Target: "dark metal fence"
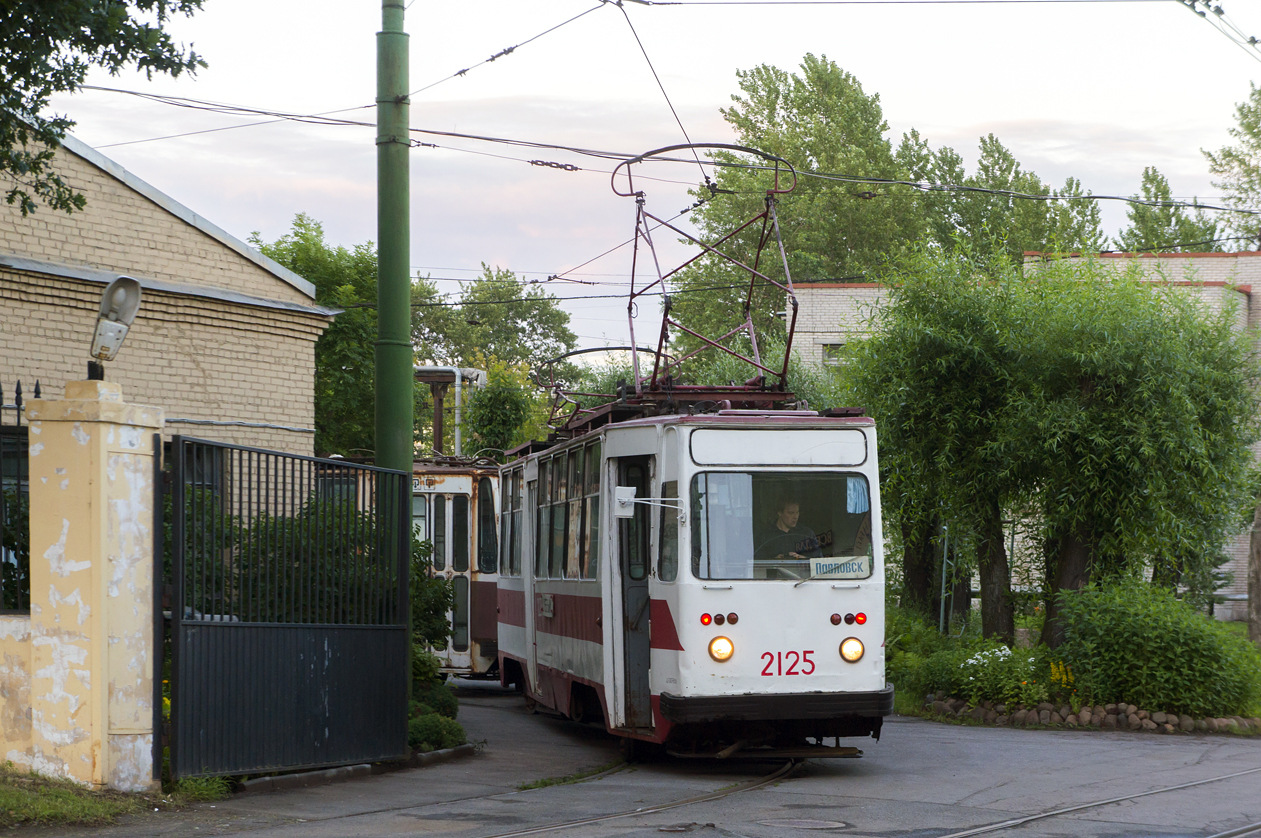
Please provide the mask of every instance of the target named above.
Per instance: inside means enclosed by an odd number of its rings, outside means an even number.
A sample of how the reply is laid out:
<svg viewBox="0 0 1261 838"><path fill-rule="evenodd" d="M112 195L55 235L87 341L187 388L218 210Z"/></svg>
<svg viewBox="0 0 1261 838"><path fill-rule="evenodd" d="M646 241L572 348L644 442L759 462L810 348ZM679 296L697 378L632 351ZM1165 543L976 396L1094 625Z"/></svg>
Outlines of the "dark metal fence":
<svg viewBox="0 0 1261 838"><path fill-rule="evenodd" d="M29 613L30 602L28 436L24 420L23 390L20 380L13 389L12 402L7 401L4 390L0 384L0 613ZM33 398L40 398L40 384L36 382Z"/></svg>
<svg viewBox="0 0 1261 838"><path fill-rule="evenodd" d="M291 455L176 436L172 442L171 514L166 554L172 587L172 667L171 766L174 777L253 773L398 758L406 754L406 692L410 669L407 604L410 520L410 474L367 466Z"/></svg>

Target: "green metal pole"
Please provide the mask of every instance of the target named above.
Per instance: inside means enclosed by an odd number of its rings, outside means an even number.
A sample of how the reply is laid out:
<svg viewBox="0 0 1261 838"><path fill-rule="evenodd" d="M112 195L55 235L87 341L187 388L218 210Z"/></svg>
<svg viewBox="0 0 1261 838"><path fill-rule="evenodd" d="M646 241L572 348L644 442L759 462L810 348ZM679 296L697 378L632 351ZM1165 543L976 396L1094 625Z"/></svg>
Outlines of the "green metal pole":
<svg viewBox="0 0 1261 838"><path fill-rule="evenodd" d="M408 36L404 31L404 0L382 0L383 26L377 35L378 197L378 335L375 356L375 414L376 464L410 473L413 459L413 356L410 338L409 143Z"/></svg>

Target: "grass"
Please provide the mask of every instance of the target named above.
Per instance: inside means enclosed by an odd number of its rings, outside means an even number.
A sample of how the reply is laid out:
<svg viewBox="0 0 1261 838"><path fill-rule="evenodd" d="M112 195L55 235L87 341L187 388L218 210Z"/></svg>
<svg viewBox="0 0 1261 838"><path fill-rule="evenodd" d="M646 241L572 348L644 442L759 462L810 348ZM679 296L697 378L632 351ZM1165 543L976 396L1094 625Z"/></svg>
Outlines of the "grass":
<svg viewBox="0 0 1261 838"><path fill-rule="evenodd" d="M94 791L67 780L47 778L17 769L10 763L0 764L0 828L12 828L25 825L60 825L93 826L109 824L126 815L137 814L157 808L170 809L179 808L192 802L222 799L230 792L230 782L225 778L194 778L180 781L172 793L165 795L134 794L108 790Z"/></svg>
<svg viewBox="0 0 1261 838"><path fill-rule="evenodd" d="M624 765L623 760L618 760L584 771L577 772L559 777L541 779L521 784L517 788L522 791L537 789L580 782L589 778Z"/></svg>

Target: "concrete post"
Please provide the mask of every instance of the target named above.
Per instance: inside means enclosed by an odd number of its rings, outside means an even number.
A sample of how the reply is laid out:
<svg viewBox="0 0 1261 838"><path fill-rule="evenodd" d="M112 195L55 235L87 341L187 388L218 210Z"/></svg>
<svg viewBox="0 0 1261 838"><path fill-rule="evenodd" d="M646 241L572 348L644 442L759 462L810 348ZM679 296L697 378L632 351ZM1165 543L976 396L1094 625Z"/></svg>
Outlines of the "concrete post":
<svg viewBox="0 0 1261 838"><path fill-rule="evenodd" d="M64 777L94 787L131 791L156 790L153 754L155 724L160 724L160 711L153 706L155 666L153 567L154 557L154 433L164 425L161 409L125 404L118 385L101 381L67 382L65 399L32 401L28 406L31 531L31 706L32 768L41 774Z"/></svg>

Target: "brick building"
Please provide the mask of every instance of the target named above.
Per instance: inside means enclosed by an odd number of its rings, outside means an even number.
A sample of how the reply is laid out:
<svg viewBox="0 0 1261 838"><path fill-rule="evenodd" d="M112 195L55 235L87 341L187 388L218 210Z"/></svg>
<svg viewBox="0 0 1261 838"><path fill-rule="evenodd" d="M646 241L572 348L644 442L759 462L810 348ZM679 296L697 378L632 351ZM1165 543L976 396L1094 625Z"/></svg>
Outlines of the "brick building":
<svg viewBox="0 0 1261 838"><path fill-rule="evenodd" d="M103 286L120 274L136 278L143 288L140 311L117 358L107 365L106 378L121 384L128 402L163 407L167 417L166 434L179 433L303 454L312 454L314 345L335 312L315 305L313 286L85 145L68 136L55 163L63 179L87 197L87 208L69 215L43 207L24 219L14 206L0 205L0 383L9 397L14 381L23 381L27 399L37 379L46 398L61 398L65 381L85 379L89 346Z"/></svg>
<svg viewBox="0 0 1261 838"><path fill-rule="evenodd" d="M1214 312L1232 306L1239 330L1261 327L1261 301L1254 296L1253 285L1261 285L1261 252L1232 253L1179 253L1155 254L1108 253L1091 256L1101 264L1122 273L1137 261L1146 277L1185 293L1195 294ZM826 365L836 363L845 344L867 334L870 315L887 297L887 289L875 283L805 283L794 286L800 306L794 343L804 363ZM1223 600L1216 608L1216 615L1227 620L1247 620L1247 568L1250 533L1244 531L1225 547L1229 560L1223 569L1232 575L1231 583L1218 591ZM1036 264L1046 258L1043 254L1026 253L1026 272L1035 269Z"/></svg>

